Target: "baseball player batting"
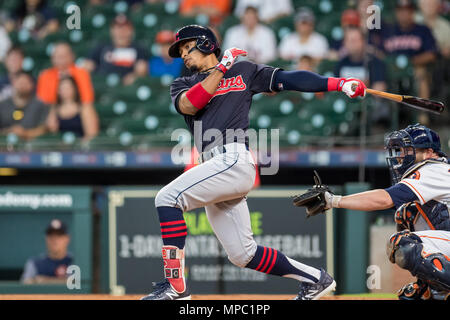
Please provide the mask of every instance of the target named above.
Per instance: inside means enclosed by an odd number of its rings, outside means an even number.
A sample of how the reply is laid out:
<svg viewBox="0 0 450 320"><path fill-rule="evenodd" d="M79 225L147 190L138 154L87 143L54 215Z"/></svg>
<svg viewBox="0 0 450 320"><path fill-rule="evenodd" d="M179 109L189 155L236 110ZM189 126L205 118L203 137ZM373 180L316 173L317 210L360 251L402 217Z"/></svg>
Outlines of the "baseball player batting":
<svg viewBox="0 0 450 320"><path fill-rule="evenodd" d="M154 285L154 291L141 299L148 300L171 300L192 298L184 277L186 227L183 212L204 207L211 226L231 262L238 267L248 268L278 276L292 278L300 282L300 289L296 299L303 300L318 299L335 289L336 281L323 269L318 269L287 257L281 252L273 248L258 245L253 238L246 195L252 188L255 178L255 164L249 151L248 140L245 134L236 134L236 132L245 133L249 126L249 113L253 94L266 92L270 93L288 90L313 92L330 91L341 91L353 98L365 95L365 85L358 79L327 78L307 71L284 71L280 69L247 61L236 62L237 58L247 54L244 50L233 48L225 50L222 58L219 62L221 50L214 34L209 28L196 25L182 27L176 34L176 40L169 49L170 56L182 58L186 67L193 72L192 76L176 78L171 86L170 93L175 107L184 118L194 138L196 147L200 154L201 164L184 173L160 190L156 196L155 203L159 218L163 242L162 255L164 264L165 280ZM219 134L208 140L211 130Z"/></svg>
<svg viewBox="0 0 450 320"><path fill-rule="evenodd" d="M449 215L450 195L450 165L446 154L441 151L440 138L436 132L420 124L416 124L388 134L385 140L385 147L390 155L386 158L390 171L393 185L386 189L380 189L344 196L334 195L328 187L321 185L320 178L316 177L316 185L304 194L294 197L294 206L306 206L308 216L324 212L330 208L343 208L366 211L381 210L396 207L395 220L398 232L391 236L387 245L387 253L390 261L407 270L417 278L416 282L405 285L397 293L400 300L448 300L450 295L450 219Z"/></svg>

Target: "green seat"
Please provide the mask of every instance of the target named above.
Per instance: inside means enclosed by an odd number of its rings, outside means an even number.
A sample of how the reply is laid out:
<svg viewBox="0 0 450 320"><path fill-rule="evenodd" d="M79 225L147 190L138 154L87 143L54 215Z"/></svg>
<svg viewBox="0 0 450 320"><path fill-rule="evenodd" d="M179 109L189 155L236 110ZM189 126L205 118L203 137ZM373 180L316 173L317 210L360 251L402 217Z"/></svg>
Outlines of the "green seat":
<svg viewBox="0 0 450 320"><path fill-rule="evenodd" d="M231 14L226 17L218 27L218 30L221 35L224 35L229 28L236 25L240 24L240 22L239 18L234 15Z"/></svg>
<svg viewBox="0 0 450 320"><path fill-rule="evenodd" d="M154 90L150 86L143 84L134 83L134 84L127 86L123 86L119 85L113 88L113 90L108 90L108 94L110 95L111 99L117 100L121 100L131 102L150 102L150 101L154 94Z"/></svg>
<svg viewBox="0 0 450 320"><path fill-rule="evenodd" d="M329 15L328 15L322 19L320 19L320 23L316 23L316 31L324 36L329 40L327 41L337 40L341 40L343 36L343 32L341 26L341 21L340 14L331 14Z"/></svg>
<svg viewBox="0 0 450 320"><path fill-rule="evenodd" d="M282 17L272 22L270 26L275 33L276 36L278 41L279 41L285 36L290 33L295 31L294 19L294 15L290 15L288 16Z"/></svg>
<svg viewBox="0 0 450 320"><path fill-rule="evenodd" d="M166 4L163 2L159 2L161 3L144 3L141 7L139 11L143 13L152 13L158 16L164 16L169 14L166 10Z"/></svg>
<svg viewBox="0 0 450 320"><path fill-rule="evenodd" d="M257 116L263 114L265 114L276 117L290 116L294 114L299 110L300 106L291 100L288 95L282 94L276 94L278 95L263 97L258 100L253 102L251 109L252 116Z"/></svg>
<svg viewBox="0 0 450 320"><path fill-rule="evenodd" d="M149 103L139 104L135 111L135 115L139 114L139 116L154 115L160 117L172 117L177 116L181 118L183 117L178 114L170 99L154 99Z"/></svg>
<svg viewBox="0 0 450 320"><path fill-rule="evenodd" d="M81 30L89 32L97 33L100 31L105 32L105 31L109 32L109 27L111 22L116 15L114 8L114 6L111 2L110 4L104 4L97 6L86 6L83 8L81 22Z"/></svg>
<svg viewBox="0 0 450 320"><path fill-rule="evenodd" d="M59 133L53 134L45 134L37 137L29 141L23 142L23 148L28 151L51 150L60 150L70 148L72 143L65 142L63 138L63 134Z"/></svg>
<svg viewBox="0 0 450 320"><path fill-rule="evenodd" d="M134 103L129 102L122 100L111 101L105 100L100 100L96 105L96 110L100 117L111 118L119 117L127 115L132 115L137 107L138 106Z"/></svg>
<svg viewBox="0 0 450 320"><path fill-rule="evenodd" d="M100 133L99 135L95 137L88 141L80 141L76 144L75 148L80 149L84 151L110 151L125 150L129 148L120 143L119 137L115 136L109 136L104 133Z"/></svg>
<svg viewBox="0 0 450 320"><path fill-rule="evenodd" d="M174 130L181 129L186 129L187 131L187 125L184 119L184 117L177 115L172 116L160 117L159 116L160 122L160 128L159 133L162 134L170 136Z"/></svg>
<svg viewBox="0 0 450 320"><path fill-rule="evenodd" d="M332 76L334 77L335 68L337 64L337 61L324 59L325 60L321 60L321 61L317 67L317 72L322 75L328 76Z"/></svg>
<svg viewBox="0 0 450 320"><path fill-rule="evenodd" d="M268 63L268 65L275 67L281 68L285 70L292 70L296 67L294 62L288 60L280 59L276 59Z"/></svg>
<svg viewBox="0 0 450 320"><path fill-rule="evenodd" d="M159 117L151 115L143 118L135 118L130 116L126 116L115 119L110 125L107 129L107 134L111 136L118 136L122 132L127 131L137 135L142 134L155 133L159 130L162 122Z"/></svg>
<svg viewBox="0 0 450 320"><path fill-rule="evenodd" d="M407 56L403 55L389 55L385 57L386 68L388 81L400 81L407 78L413 79L414 75L414 68L410 60Z"/></svg>
<svg viewBox="0 0 450 320"><path fill-rule="evenodd" d="M15 11L18 6L20 2L19 2L16 0L2 0L0 3L0 8L1 8L7 12L11 13Z"/></svg>

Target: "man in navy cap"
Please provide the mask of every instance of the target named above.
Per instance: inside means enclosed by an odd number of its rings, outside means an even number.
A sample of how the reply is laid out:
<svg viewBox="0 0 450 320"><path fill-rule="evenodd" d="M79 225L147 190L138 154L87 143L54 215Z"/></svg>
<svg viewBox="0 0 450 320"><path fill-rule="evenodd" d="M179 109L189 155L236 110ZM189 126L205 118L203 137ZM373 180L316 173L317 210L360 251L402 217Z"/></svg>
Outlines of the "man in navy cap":
<svg viewBox="0 0 450 320"><path fill-rule="evenodd" d="M59 219L53 219L46 229L46 240L47 252L27 260L21 279L22 282L27 284L38 283L64 283L66 280L66 268L73 263L73 256L67 251L70 241L70 237L67 231L66 225Z"/></svg>

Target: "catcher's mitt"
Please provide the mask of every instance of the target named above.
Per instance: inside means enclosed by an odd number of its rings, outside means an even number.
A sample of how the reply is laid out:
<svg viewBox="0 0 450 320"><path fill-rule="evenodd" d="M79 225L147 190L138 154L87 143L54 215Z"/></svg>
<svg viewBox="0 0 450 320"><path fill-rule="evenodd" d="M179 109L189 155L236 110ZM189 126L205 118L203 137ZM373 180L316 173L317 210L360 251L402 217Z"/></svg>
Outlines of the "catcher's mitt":
<svg viewBox="0 0 450 320"><path fill-rule="evenodd" d="M414 226L417 220L420 215L417 206L418 204L414 202L409 202L402 205L396 210L395 214L394 219L397 225L397 231L401 231L407 229L408 229L412 232L416 231Z"/></svg>
<svg viewBox="0 0 450 320"><path fill-rule="evenodd" d="M314 178L315 184L312 188L308 189L305 193L297 195L293 197L293 205L299 207L306 207L307 218L318 214L323 213L330 208L330 199L333 194L328 186L322 185L321 180L317 172L314 169Z"/></svg>

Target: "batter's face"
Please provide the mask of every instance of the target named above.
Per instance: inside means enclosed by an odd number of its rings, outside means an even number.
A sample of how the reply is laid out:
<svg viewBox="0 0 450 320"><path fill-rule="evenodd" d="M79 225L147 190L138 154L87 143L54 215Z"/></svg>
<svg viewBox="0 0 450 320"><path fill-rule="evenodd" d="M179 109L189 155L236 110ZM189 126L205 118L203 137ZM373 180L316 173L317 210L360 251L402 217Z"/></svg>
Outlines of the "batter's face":
<svg viewBox="0 0 450 320"><path fill-rule="evenodd" d="M196 46L196 40L189 40L180 43L179 48L179 52L184 62L185 66L193 72L196 72L202 70L204 62L205 56L200 51L195 49L191 51Z"/></svg>

